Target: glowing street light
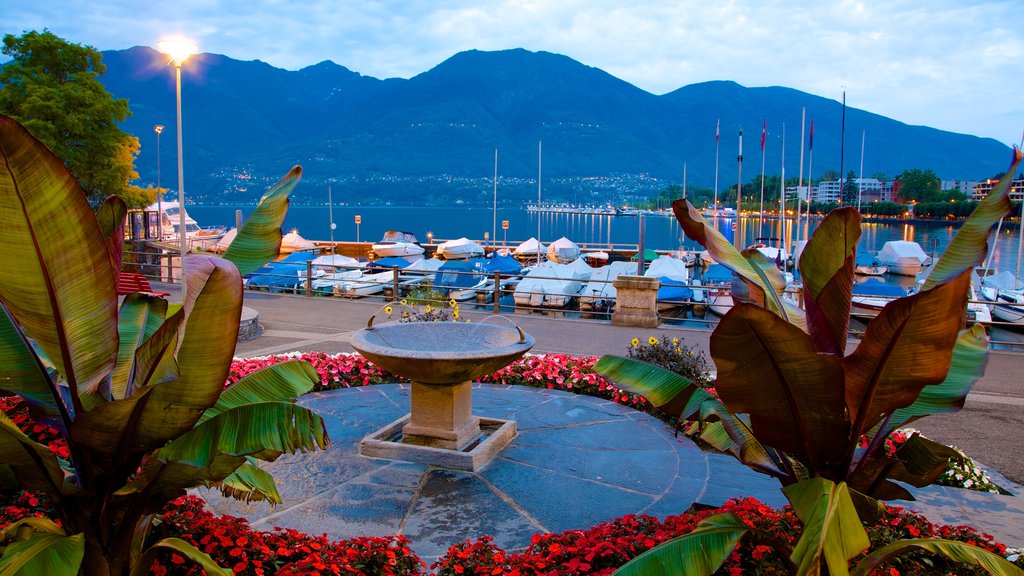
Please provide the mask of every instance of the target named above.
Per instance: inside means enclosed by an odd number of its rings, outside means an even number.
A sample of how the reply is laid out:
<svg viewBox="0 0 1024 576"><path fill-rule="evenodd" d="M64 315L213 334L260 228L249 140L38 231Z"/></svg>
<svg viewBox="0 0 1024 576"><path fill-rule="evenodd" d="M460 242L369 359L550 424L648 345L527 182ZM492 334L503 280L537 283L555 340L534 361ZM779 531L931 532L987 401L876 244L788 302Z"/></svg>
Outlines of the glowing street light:
<svg viewBox="0 0 1024 576"><path fill-rule="evenodd" d="M165 128L163 125L158 124L154 126L154 131L156 135L157 151L157 180L158 228L157 237L158 241L162 240L163 232L162 194L161 190L161 169L160 146L160 136Z"/></svg>
<svg viewBox="0 0 1024 576"><path fill-rule="evenodd" d="M185 274L186 236L184 211L185 205L183 169L183 150L181 100L181 68L186 59L197 52L198 47L195 43L181 38L163 40L158 43L158 49L170 57L175 66L176 74L176 98L177 132L178 200L179 208L178 212L182 283L182 300L184 303L186 287Z"/></svg>

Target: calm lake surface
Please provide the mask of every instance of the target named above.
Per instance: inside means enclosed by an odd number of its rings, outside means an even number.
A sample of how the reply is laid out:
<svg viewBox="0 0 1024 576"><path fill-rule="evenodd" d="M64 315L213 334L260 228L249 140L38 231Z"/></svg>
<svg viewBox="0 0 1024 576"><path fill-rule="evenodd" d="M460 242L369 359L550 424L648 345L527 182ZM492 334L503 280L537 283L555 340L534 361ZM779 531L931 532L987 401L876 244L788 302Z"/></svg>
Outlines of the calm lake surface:
<svg viewBox="0 0 1024 576"><path fill-rule="evenodd" d="M342 241L378 241L387 230L397 229L414 233L423 243L430 232L436 241L464 237L480 241L493 230L494 214L490 207L366 207L334 206L333 211L334 229L333 240ZM589 248L638 243L640 216L606 216L585 214L547 213L529 213L522 207L498 207L496 243L514 247L531 236L538 236L544 244L563 236ZM939 255L951 241L958 227L945 223L886 223L863 223L859 250L874 254L889 240L910 240L918 242L928 254ZM314 206L293 205L289 208L284 225L284 231L296 230L304 237L311 240L330 240L331 236L329 211L326 205ZM683 236L681 227L672 216L644 216L645 243L648 248L663 250L696 249L699 245ZM779 220L765 220L761 229L756 216L738 220L719 218L719 229L726 234L739 233L744 238L743 245L750 245L759 237L782 238ZM197 205L188 207L189 214L203 226L234 226L236 209L246 218L255 206L217 206ZM990 266L1000 270L1016 270L1018 255L1018 229L1003 227ZM786 231L791 241L796 239L795 222L787 219ZM502 231L502 220L509 220L509 230ZM813 219L809 224L811 232L818 222ZM354 224L356 214L361 217L361 225Z"/></svg>

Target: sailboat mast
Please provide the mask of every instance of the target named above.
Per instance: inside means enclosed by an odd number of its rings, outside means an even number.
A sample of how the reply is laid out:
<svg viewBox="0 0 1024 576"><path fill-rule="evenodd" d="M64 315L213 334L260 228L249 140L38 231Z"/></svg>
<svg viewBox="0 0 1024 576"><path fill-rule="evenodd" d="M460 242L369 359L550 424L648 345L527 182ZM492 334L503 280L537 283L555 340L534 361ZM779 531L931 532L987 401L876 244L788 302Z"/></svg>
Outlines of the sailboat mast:
<svg viewBox="0 0 1024 576"><path fill-rule="evenodd" d="M840 185L840 203L843 203L843 196L845 185L844 163L845 145L845 112L846 108L845 99L845 90L844 88L842 99L841 130L841 136L840 140L841 148L839 177Z"/></svg>
<svg viewBox="0 0 1024 576"><path fill-rule="evenodd" d="M494 189L493 201L492 220L492 233L491 237L496 245L496 216L497 194L497 178L498 156L498 150L496 147L494 158L494 177L493 181Z"/></svg>
<svg viewBox="0 0 1024 576"><path fill-rule="evenodd" d="M714 226L717 230L718 222L718 194L719 152L720 126L720 116L716 122L716 128L715 141L716 145L715 164L715 174L714 197L714 213L713 217Z"/></svg>
<svg viewBox="0 0 1024 576"><path fill-rule="evenodd" d="M743 147L742 128L740 128L739 133L738 154L737 158L738 166L738 176L736 214L736 219L737 229L735 235L735 240L737 248L742 247L741 230L739 225L741 212L742 188L742 173L743 151Z"/></svg>
<svg viewBox="0 0 1024 576"><path fill-rule="evenodd" d="M537 182L538 198L538 213L537 232L537 263L540 264L541 252L540 254L541 231L541 191L542 141L538 140L538 178Z"/></svg>
<svg viewBox="0 0 1024 576"><path fill-rule="evenodd" d="M784 248L789 245L789 235L786 226L785 183L785 123L782 124L782 150L780 192L780 204L781 210L780 219L780 234L779 236L780 248Z"/></svg>
<svg viewBox="0 0 1024 576"><path fill-rule="evenodd" d="M759 221L759 230L758 237L763 237L763 221L764 199L765 160L766 123L766 116L763 120L763 126L761 140L762 166L760 192Z"/></svg>
<svg viewBox="0 0 1024 576"><path fill-rule="evenodd" d="M333 219L333 213L332 190L331 186L329 183L328 192L329 223L330 233L330 239L332 247L332 255L334 252L334 235L333 237L335 226Z"/></svg>
<svg viewBox="0 0 1024 576"><path fill-rule="evenodd" d="M686 161L684 161L683 188L683 199L685 200L687 197L687 168Z"/></svg>

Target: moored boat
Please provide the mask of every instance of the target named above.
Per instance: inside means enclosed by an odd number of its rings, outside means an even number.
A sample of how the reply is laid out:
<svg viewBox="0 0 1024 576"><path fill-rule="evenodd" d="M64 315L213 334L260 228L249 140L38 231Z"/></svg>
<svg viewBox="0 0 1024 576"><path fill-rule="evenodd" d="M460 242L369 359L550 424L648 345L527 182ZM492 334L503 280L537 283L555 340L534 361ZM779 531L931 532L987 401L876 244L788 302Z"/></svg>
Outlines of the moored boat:
<svg viewBox="0 0 1024 576"><path fill-rule="evenodd" d="M931 264L932 259L926 254L918 243L904 240L886 242L878 254L877 259L880 264L887 267L889 272L900 275L915 276Z"/></svg>
<svg viewBox="0 0 1024 576"><path fill-rule="evenodd" d="M425 249L419 245L419 241L414 234L407 232L395 230L390 230L385 232L382 240L372 245L372 250L378 257L402 257L423 255Z"/></svg>
<svg viewBox="0 0 1024 576"><path fill-rule="evenodd" d="M466 260L470 258L478 257L484 255L484 249L478 244L464 237L458 239L446 241L438 246L437 253L438 256L447 260Z"/></svg>

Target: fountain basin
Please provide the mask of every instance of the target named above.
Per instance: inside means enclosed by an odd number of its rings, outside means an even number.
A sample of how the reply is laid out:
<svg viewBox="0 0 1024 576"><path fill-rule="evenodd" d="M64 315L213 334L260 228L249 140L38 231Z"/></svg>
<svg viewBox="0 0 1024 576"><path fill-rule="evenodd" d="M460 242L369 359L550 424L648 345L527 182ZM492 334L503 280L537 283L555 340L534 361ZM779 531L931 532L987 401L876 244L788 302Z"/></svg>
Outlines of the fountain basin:
<svg viewBox="0 0 1024 576"><path fill-rule="evenodd" d="M491 432L485 435L481 429L480 419L472 414L472 381L506 366L532 348L534 339L517 328L484 323L434 322L388 323L356 332L351 339L352 347L383 369L411 380L410 413L398 421L367 436L361 443L360 452L367 456L393 458L469 470L480 468L515 437L514 421L488 420L484 426ZM455 455L464 452L468 446L477 452L468 458ZM396 438L396 429L401 429L400 437Z"/></svg>

